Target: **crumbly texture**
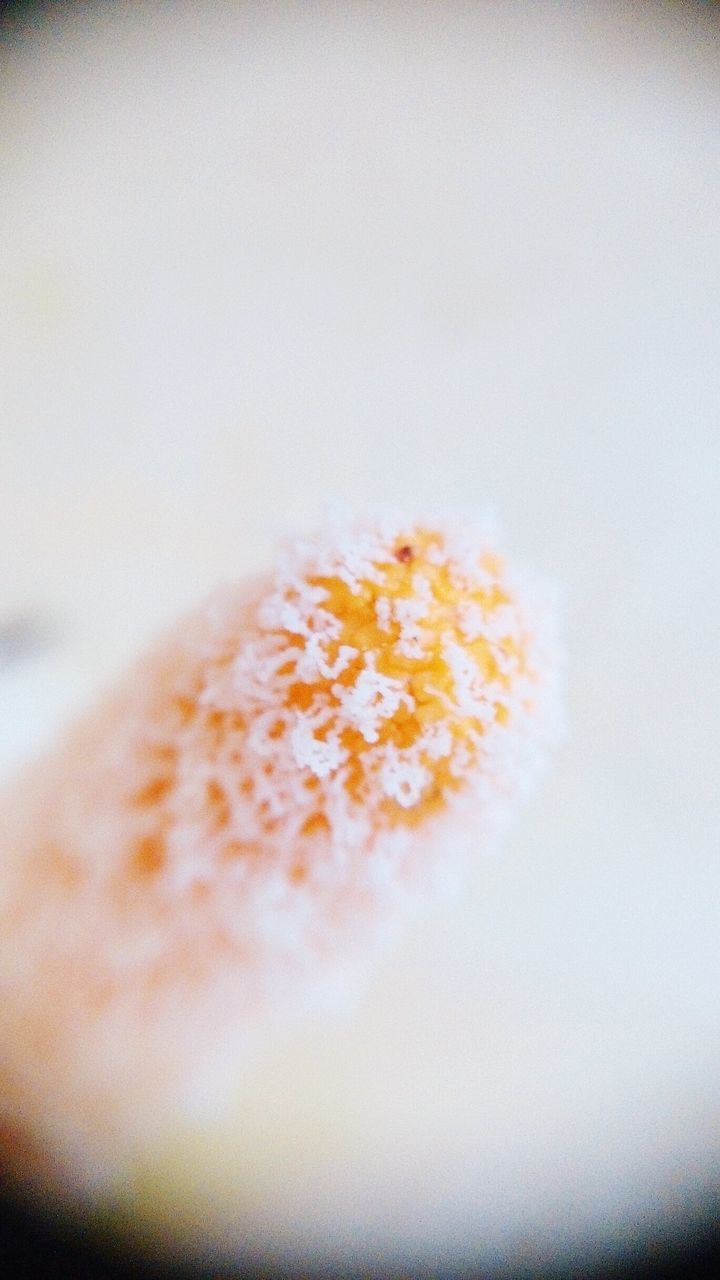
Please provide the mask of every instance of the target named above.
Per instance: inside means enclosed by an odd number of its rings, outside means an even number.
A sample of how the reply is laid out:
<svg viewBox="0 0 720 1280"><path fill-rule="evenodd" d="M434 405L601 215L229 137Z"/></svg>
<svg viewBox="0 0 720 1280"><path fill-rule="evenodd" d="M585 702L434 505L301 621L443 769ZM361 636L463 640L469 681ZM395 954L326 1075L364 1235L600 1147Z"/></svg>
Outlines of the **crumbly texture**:
<svg viewBox="0 0 720 1280"><path fill-rule="evenodd" d="M393 914L453 868L458 830L481 848L535 775L558 728L558 658L551 593L507 564L481 525L387 519L347 524L286 548L270 578L221 591L137 666L115 696L79 725L13 796L0 893L0 993L6 1024L0 1057L7 1093L45 1121L60 1098L73 1135L79 1113L105 1121L123 1078L152 1111L171 1098L209 1089L219 1064L232 1073L257 1028L298 1011L311 988L361 950Z"/></svg>
<svg viewBox="0 0 720 1280"><path fill-rule="evenodd" d="M147 815L144 834L136 841L131 861L137 873L176 886L207 883L220 871L244 879L250 864L265 876L280 867L294 886L361 853L369 864L394 847L410 848L406 833L451 808L459 793L477 792L486 811L524 783L555 726L552 711L557 662L549 643L547 616L494 549L474 542L468 531L398 524L387 527L357 526L290 548L258 601L245 635L239 637L219 598L206 614L214 651L205 650L165 710L171 718L146 760L128 804ZM138 725L138 743L148 750L147 733Z"/></svg>

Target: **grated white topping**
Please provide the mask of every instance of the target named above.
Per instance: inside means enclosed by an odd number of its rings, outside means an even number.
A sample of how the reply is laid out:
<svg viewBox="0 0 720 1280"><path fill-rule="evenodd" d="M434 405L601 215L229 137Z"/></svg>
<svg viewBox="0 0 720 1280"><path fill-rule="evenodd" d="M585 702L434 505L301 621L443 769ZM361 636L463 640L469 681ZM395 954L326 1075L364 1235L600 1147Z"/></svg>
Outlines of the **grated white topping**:
<svg viewBox="0 0 720 1280"><path fill-rule="evenodd" d="M341 643L342 625L318 579L341 581L355 597L373 587L372 615L380 632L402 657L421 663L437 639L437 625L428 619L435 602L432 581L421 569L413 573L410 596L383 594L384 575L394 547L412 543L416 527L404 520L387 520L373 525L352 524L287 548L248 626L238 635L233 610L215 601L199 625L212 626L218 659L197 665L199 714L182 730L180 760L175 786L165 800L172 853L165 876L176 885L197 877L207 882L221 865L223 876L248 878L248 865L226 856L228 842L270 850L264 862L285 876L290 865L306 859L311 880L325 859L335 867L364 854L366 860L380 858L391 837L399 843L384 803L394 802L407 812L423 801L433 781L433 766L443 759L466 793L483 800L477 823L485 831L510 798L527 787L558 727L558 660L552 607L542 587L508 569L495 574L479 563L484 554L495 550L485 531L443 523L441 544L432 543L423 554L428 565L444 566L460 593L453 627L442 638L442 655L452 678L452 688L434 691L447 710L447 721L428 724L403 748L383 740L384 726L403 709L412 715L417 705L410 681L378 671L376 652ZM485 640L497 666L497 679L485 679L464 643ZM208 816L206 797L210 781L226 807L228 821L220 831ZM350 784L354 752L345 743L347 731L358 733L364 745L361 775ZM499 583L511 602L485 607L470 597ZM301 684L307 691L306 704L298 708L290 693ZM452 735L451 724L465 721L462 736ZM221 727L208 734L213 716Z"/></svg>

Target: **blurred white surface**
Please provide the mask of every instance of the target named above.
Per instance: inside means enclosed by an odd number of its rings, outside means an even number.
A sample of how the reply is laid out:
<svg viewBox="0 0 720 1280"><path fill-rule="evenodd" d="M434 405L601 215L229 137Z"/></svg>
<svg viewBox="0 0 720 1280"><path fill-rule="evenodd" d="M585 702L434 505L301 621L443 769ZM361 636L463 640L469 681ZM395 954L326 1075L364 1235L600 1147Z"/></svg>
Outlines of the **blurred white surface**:
<svg viewBox="0 0 720 1280"><path fill-rule="evenodd" d="M199 4L74 10L2 51L0 62L0 625L23 615L46 621L57 642L0 670L0 754L7 769L39 748L159 628L214 584L267 561L277 529L313 525L325 501L495 505L513 549L567 584L570 740L499 861L478 866L464 902L422 928L392 957L354 1022L311 1028L244 1082L235 1123L180 1142L157 1206L190 1196L196 1218L260 1238L437 1251L466 1246L488 1257L600 1231L608 1237L702 1195L718 1178L720 707L718 543L720 360L720 27L698 8L655 4L267 6Z"/></svg>

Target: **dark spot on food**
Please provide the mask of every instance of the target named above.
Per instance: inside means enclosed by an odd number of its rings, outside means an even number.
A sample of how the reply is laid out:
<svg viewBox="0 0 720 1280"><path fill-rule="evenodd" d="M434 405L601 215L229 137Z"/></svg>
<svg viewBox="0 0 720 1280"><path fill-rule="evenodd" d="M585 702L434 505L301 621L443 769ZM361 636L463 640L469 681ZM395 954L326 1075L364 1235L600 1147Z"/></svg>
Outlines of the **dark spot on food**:
<svg viewBox="0 0 720 1280"><path fill-rule="evenodd" d="M396 550L395 554L397 560L401 563L406 564L412 561L413 557L413 548L409 545L403 545Z"/></svg>

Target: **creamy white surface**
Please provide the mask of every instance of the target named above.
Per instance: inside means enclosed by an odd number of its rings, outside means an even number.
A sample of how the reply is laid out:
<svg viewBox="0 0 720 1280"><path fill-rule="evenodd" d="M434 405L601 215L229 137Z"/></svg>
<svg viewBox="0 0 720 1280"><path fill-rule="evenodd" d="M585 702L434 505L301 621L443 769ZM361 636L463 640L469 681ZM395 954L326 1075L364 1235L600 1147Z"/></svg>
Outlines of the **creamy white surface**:
<svg viewBox="0 0 720 1280"><path fill-rule="evenodd" d="M91 16L2 51L0 90L0 386L0 624L22 613L46 618L57 642L0 670L0 752L4 769L31 755L164 625L218 582L266 564L278 528L312 526L326 500L496 506L513 549L566 584L570 740L498 860L477 865L463 901L420 927L394 952L353 1019L310 1027L263 1060L242 1087L235 1123L198 1140L182 1176L202 1211L295 1239L386 1246L509 1248L671 1209L715 1180L718 1170L720 711L718 571L720 242L719 29L709 19L658 5L465 6L232 8L216 5L169 9L118 6L112 18Z"/></svg>

